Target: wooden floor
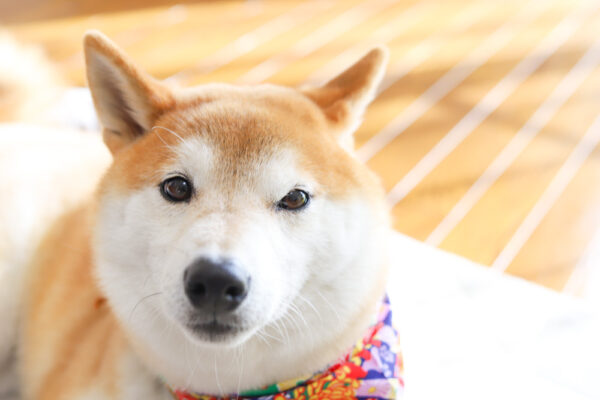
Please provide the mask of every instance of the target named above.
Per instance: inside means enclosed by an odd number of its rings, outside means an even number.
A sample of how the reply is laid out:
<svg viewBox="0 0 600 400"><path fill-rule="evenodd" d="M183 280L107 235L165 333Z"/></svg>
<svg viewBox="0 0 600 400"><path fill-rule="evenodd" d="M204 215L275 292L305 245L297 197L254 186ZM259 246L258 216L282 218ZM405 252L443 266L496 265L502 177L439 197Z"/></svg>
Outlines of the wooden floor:
<svg viewBox="0 0 600 400"><path fill-rule="evenodd" d="M84 31L92 27L106 32L151 73L186 85L219 80L249 84L265 81L293 85L326 80L375 43L385 43L391 48L391 62L383 89L368 112L357 136L358 155L382 177L399 231L491 267L574 295L582 292L589 267L582 264L600 227L600 1L527 1L419 0L205 1L171 5L163 1L117 0L103 1L25 0L1 6L0 19L23 41L41 44L73 85L84 85L81 40Z"/></svg>

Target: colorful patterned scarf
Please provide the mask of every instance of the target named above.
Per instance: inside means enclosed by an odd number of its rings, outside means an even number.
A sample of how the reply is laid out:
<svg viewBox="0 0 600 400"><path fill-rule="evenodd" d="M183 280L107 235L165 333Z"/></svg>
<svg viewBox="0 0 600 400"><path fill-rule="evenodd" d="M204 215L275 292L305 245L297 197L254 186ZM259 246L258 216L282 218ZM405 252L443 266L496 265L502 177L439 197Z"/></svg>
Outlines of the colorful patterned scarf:
<svg viewBox="0 0 600 400"><path fill-rule="evenodd" d="M276 384L257 390L243 392L238 395L220 398L208 395L197 395L178 390L173 391L174 399L179 400L227 400L242 399L265 400L286 400L291 399L314 400L330 400L334 399L345 400L387 400L400 399L404 385L401 375L402 362L398 346L398 335L392 324L392 315L387 295L382 302L376 322L370 326L366 335L353 347L351 351L326 370L311 376Z"/></svg>

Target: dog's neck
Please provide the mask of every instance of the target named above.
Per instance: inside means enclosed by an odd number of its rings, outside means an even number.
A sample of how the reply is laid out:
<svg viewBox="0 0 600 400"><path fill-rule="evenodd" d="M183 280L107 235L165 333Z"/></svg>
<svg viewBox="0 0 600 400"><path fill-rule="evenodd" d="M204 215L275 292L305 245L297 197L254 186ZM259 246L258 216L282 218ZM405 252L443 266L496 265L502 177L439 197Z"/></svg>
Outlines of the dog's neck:
<svg viewBox="0 0 600 400"><path fill-rule="evenodd" d="M378 305L378 309L369 327L363 335L362 339L356 342L351 349L322 369L312 374L280 382L276 382L261 388L218 396L205 394L191 393L185 389L172 389L173 397L177 400L230 400L239 398L267 400L282 399L331 398L353 398L357 395L375 396L380 399L395 399L403 390L403 380L401 376L402 360L398 346L398 334L393 326L391 307L387 295Z"/></svg>

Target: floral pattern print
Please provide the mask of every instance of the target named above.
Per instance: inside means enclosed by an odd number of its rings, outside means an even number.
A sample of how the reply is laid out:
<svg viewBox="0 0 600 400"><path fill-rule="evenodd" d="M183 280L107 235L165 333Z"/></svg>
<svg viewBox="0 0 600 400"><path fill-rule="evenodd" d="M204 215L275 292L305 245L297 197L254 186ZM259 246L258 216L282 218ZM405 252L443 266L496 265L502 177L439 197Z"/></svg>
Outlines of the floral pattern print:
<svg viewBox="0 0 600 400"><path fill-rule="evenodd" d="M386 295L382 302L376 322L370 326L365 336L344 356L326 370L309 377L272 385L258 390L243 392L238 395L231 395L227 397L218 397L194 394L179 390L173 390L175 400L232 400L236 399L271 400L349 400L388 400L399 399L403 391L404 383L401 376L402 366L402 360L399 351L399 345L398 334L392 325L392 315L389 300Z"/></svg>

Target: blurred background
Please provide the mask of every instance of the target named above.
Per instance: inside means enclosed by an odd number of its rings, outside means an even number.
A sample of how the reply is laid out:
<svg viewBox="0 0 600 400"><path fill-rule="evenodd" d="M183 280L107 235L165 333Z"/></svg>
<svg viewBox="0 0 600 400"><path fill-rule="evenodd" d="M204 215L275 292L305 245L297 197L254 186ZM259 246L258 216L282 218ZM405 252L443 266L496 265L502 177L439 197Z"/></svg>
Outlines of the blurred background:
<svg viewBox="0 0 600 400"><path fill-rule="evenodd" d="M392 52L387 76L356 137L358 156L380 175L393 210L394 227L402 233L495 269L565 293L597 299L600 294L600 232L600 1L369 0L183 1L143 0L0 0L0 23L23 42L41 46L70 86L85 85L81 40L86 29L98 29L106 33L150 73L185 86L214 81L253 84L265 81L288 85L320 83L337 74L374 44L386 44Z"/></svg>

